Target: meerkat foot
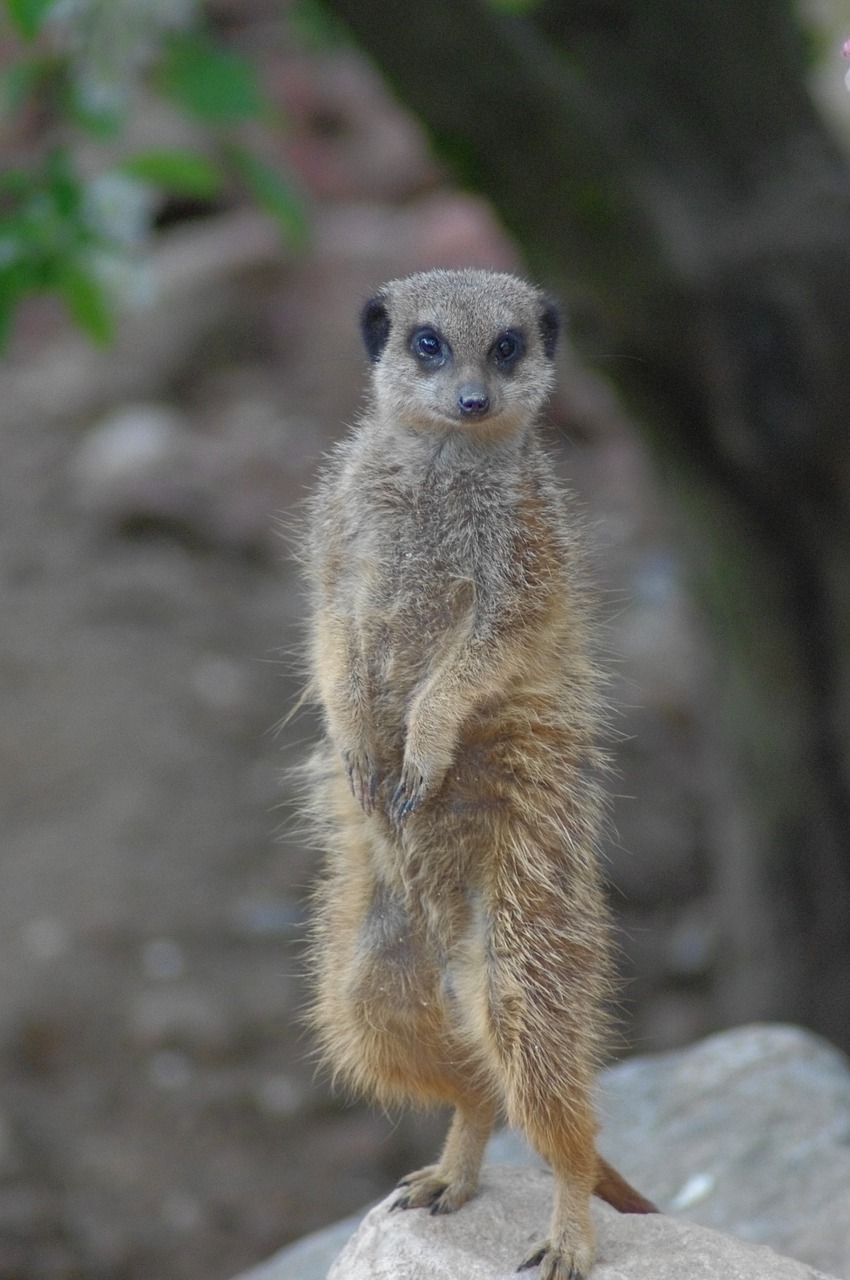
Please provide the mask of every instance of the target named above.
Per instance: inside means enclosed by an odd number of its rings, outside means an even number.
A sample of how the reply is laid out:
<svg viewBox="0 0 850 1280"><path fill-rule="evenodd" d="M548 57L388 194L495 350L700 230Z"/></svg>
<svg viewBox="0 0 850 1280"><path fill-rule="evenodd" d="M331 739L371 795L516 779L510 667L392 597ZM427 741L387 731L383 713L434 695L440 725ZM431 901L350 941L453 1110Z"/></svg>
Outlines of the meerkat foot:
<svg viewBox="0 0 850 1280"><path fill-rule="evenodd" d="M578 1263L573 1252L557 1248L548 1241L544 1241L538 1249L517 1268L517 1272L540 1266L539 1280L586 1280L592 1262L588 1263L586 1269Z"/></svg>
<svg viewBox="0 0 850 1280"><path fill-rule="evenodd" d="M595 1254L595 1239L589 1213L571 1216L568 1222L553 1223L548 1236L517 1270L540 1266L538 1280L586 1280L592 1270Z"/></svg>
<svg viewBox="0 0 850 1280"><path fill-rule="evenodd" d="M428 1208L431 1214L448 1214L460 1208L475 1192L477 1186L467 1181L450 1179L442 1173L439 1165L431 1165L412 1173L401 1179L398 1185L400 1193L391 1206L391 1210L418 1208Z"/></svg>

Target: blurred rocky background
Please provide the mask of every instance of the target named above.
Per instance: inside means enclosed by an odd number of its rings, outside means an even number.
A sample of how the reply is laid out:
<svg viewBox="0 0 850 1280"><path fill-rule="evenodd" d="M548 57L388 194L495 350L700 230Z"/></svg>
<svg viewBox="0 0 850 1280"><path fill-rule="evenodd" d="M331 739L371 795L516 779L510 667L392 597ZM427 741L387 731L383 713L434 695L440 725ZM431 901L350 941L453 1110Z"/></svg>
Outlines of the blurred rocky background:
<svg viewBox="0 0 850 1280"><path fill-rule="evenodd" d="M442 1121L380 1115L336 1096L314 1072L310 1044L297 1019L304 992L299 955L317 854L301 839L287 772L316 732L309 712L285 719L299 698L302 603L294 559L300 506L321 456L357 416L366 375L355 320L360 303L385 279L439 264L524 269L520 254L482 198L459 190L372 66L348 44L321 40L275 0L215 0L208 15L222 37L257 62L266 92L288 121L269 160L297 177L308 213L309 244L297 252L246 198L163 206L150 262L151 301L122 315L114 347L96 350L50 300L34 299L21 311L0 368L0 775L3 873L0 908L0 1277L4 1280L224 1280L293 1239L378 1197L437 1143ZM733 1002L725 979L719 898L758 926L760 907L744 868L734 880L735 784L710 729L712 654L691 595L677 520L637 434L608 389L606 359L583 368L566 348L548 419L564 475L580 494L600 595L600 644L611 675L614 800L606 853L621 936L623 1051L673 1048L759 1009L759 973L737 975ZM133 125L176 143L189 131L150 101Z"/></svg>

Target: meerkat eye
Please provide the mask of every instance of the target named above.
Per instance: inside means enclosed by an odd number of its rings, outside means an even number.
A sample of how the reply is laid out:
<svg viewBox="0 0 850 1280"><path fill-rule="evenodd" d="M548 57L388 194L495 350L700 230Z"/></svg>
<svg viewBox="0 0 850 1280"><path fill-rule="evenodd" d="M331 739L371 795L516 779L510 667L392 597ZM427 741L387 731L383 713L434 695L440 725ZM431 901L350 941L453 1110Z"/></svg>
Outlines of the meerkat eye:
<svg viewBox="0 0 850 1280"><path fill-rule="evenodd" d="M448 354L447 344L433 328L425 327L414 331L410 339L410 347L414 355L428 368L436 368L444 363Z"/></svg>
<svg viewBox="0 0 850 1280"><path fill-rule="evenodd" d="M500 367L504 369L513 365L521 355L524 349L521 335L514 331L506 331L497 338L491 349L491 356Z"/></svg>

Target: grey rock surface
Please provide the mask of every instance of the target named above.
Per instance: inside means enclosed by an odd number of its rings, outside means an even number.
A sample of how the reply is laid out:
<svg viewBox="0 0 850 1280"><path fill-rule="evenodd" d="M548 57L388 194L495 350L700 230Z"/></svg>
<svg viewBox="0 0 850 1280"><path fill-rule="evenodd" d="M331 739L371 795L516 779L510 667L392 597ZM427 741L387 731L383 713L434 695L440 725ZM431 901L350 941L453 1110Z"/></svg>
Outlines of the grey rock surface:
<svg viewBox="0 0 850 1280"><path fill-rule="evenodd" d="M481 1192L461 1213L440 1219L425 1213L388 1213L391 1197L371 1211L328 1273L329 1280L461 1280L508 1280L537 1240L545 1236L553 1179L541 1170L488 1166ZM666 1216L623 1216L603 1205L593 1206L598 1239L598 1251L593 1280L755 1280L812 1280L824 1274L764 1247L747 1244L715 1231Z"/></svg>
<svg viewBox="0 0 850 1280"><path fill-rule="evenodd" d="M776 1249L834 1274L850 1278L847 1222L850 1205L850 1069L846 1058L822 1039L794 1027L755 1026L713 1036L683 1052L630 1060L604 1074L600 1093L601 1149L658 1204L691 1220ZM815 1221L824 1226L816 1240L810 1232Z"/></svg>
<svg viewBox="0 0 850 1280"><path fill-rule="evenodd" d="M264 1263L244 1274L239 1280L325 1280L329 1267L349 1242L363 1218L364 1214L356 1214L344 1219L328 1228L313 1233L277 1253Z"/></svg>
<svg viewBox="0 0 850 1280"><path fill-rule="evenodd" d="M599 1081L600 1150L664 1211L659 1219L623 1218L599 1206L600 1256L594 1279L669 1275L684 1280L699 1276L796 1277L824 1273L850 1280L850 1068L845 1057L819 1038L792 1026L753 1026L718 1034L684 1051L629 1060L603 1072ZM356 1280L357 1275L495 1277L494 1266L508 1274L547 1221L552 1180L517 1135L505 1131L494 1138L488 1150L480 1195L453 1218L436 1220L419 1213L371 1216L332 1273L333 1280ZM322 1280L355 1220L350 1219L285 1250L242 1280ZM412 1261L422 1239L431 1243L426 1270ZM506 1229L497 1257L489 1248L498 1224ZM741 1241L772 1247L797 1262L744 1246ZM508 1172L493 1163L533 1167L530 1179L518 1169ZM358 1256L367 1256L372 1271L356 1271ZM385 1272L376 1269L385 1252L394 1259ZM739 1238L725 1240L716 1230Z"/></svg>

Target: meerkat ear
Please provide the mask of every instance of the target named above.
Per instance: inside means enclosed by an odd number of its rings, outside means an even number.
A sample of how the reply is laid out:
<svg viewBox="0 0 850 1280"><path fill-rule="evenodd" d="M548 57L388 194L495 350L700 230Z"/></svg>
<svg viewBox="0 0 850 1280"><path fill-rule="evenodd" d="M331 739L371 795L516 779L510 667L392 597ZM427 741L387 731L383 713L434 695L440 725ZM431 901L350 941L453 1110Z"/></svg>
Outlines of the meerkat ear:
<svg viewBox="0 0 850 1280"><path fill-rule="evenodd" d="M551 359L554 355L561 324L560 310L557 304L550 299L544 299L543 306L539 319L539 326L545 354Z"/></svg>
<svg viewBox="0 0 850 1280"><path fill-rule="evenodd" d="M390 319L385 296L379 293L370 299L363 307L360 314L361 331L367 352L372 363L378 361L386 345L390 331Z"/></svg>

